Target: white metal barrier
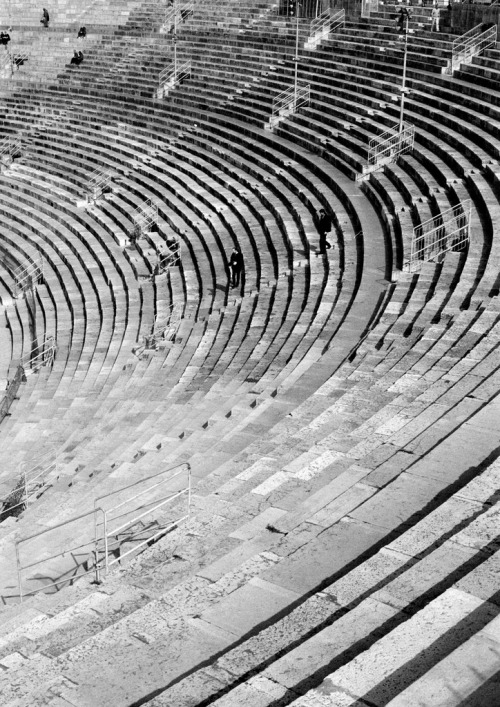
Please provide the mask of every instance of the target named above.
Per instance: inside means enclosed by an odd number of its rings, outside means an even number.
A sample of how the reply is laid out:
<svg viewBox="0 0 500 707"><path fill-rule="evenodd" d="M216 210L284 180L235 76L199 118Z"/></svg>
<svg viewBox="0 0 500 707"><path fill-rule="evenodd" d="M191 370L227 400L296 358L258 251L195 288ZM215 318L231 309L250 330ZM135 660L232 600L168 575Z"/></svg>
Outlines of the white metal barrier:
<svg viewBox="0 0 500 707"><path fill-rule="evenodd" d="M133 225L133 231L131 235L132 240L138 240L145 232L149 230L152 225L158 223L158 205L149 200L148 200L144 206L139 206L132 215Z"/></svg>
<svg viewBox="0 0 500 707"><path fill-rule="evenodd" d="M21 292L32 289L35 284L41 279L43 278L43 261L41 258L39 262L31 263L26 266L21 265L14 271L15 295L17 298Z"/></svg>
<svg viewBox="0 0 500 707"><path fill-rule="evenodd" d="M95 531L96 551L99 565L107 573L110 567L146 545L151 543L180 523L189 518L191 510L191 467L187 462L176 467L165 470L146 479L142 479L120 489L95 499ZM167 506L182 497L186 497L186 506L181 508L179 517L162 520L159 516L161 509L167 510ZM130 496L129 491L142 485L146 487ZM149 521L149 526L144 524L144 519L154 514L154 519ZM123 500L118 500L124 495L128 496ZM112 495L115 500L109 505ZM123 549L130 545L134 545L128 549Z"/></svg>
<svg viewBox="0 0 500 707"><path fill-rule="evenodd" d="M404 269L410 272L414 272L421 268L423 263L434 259L449 251L463 251L467 246L470 239L471 207L471 201L467 200L443 212L439 216L431 218L414 228L411 246L410 258L405 264Z"/></svg>
<svg viewBox="0 0 500 707"><path fill-rule="evenodd" d="M190 59L181 63L175 61L170 65L163 69L159 77L159 85L155 95L159 99L168 96L169 92L178 86L182 81L191 76L192 72L192 63Z"/></svg>
<svg viewBox="0 0 500 707"><path fill-rule="evenodd" d="M311 21L309 37L304 44L304 49L311 50L317 48L321 41L326 40L333 31L345 25L345 10L341 9L332 15L329 8Z"/></svg>
<svg viewBox="0 0 500 707"><path fill-rule="evenodd" d="M460 67L461 63L470 63L473 57L476 56L486 49L495 45L497 41L497 24L484 31L483 32L481 23L453 41L452 50L452 55L447 66L443 68L442 73L451 74Z"/></svg>
<svg viewBox="0 0 500 707"><path fill-rule="evenodd" d="M35 345L33 350L30 355L26 356L21 359L21 363L27 376L30 373L35 373L39 371L42 366L52 366L57 349L54 337L52 335L44 338L42 342Z"/></svg>
<svg viewBox="0 0 500 707"><path fill-rule="evenodd" d="M277 95L273 101L272 114L268 126L271 130L283 119L294 113L302 106L310 104L310 84L303 82L298 82L297 87L292 86Z"/></svg>
<svg viewBox="0 0 500 707"><path fill-rule="evenodd" d="M101 168L94 171L91 175L87 183L87 193L89 198L95 201L109 188L114 176L113 172L108 169L103 169Z"/></svg>
<svg viewBox="0 0 500 707"><path fill-rule="evenodd" d="M355 178L358 180L362 179L371 173L396 160L398 156L412 150L414 145L415 133L415 127L411 124L403 122L401 131L399 129L400 125L396 124L392 129L371 140L369 144L368 159L368 166L363 168L363 171Z"/></svg>

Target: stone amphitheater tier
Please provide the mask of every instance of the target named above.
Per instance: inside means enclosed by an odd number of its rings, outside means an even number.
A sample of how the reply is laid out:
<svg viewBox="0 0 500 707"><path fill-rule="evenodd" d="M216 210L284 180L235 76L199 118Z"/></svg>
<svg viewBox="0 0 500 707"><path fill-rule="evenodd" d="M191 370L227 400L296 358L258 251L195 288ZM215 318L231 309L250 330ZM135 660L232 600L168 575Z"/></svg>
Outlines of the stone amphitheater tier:
<svg viewBox="0 0 500 707"><path fill-rule="evenodd" d="M19 139L21 154L0 173L0 380L7 383L38 341L54 336L58 346L54 364L29 373L0 428L0 497L8 498L24 469L52 465L23 513L0 521L0 694L2 707L133 707L417 706L494 707L500 693L499 509L500 352L499 261L499 59L496 45L447 76L452 34L430 32L430 7L414 7L408 45L406 117L416 128L414 150L363 181L354 181L367 162L369 141L397 123L403 58L390 4L367 20L352 19L312 50L305 48L310 21L283 19L271 2L200 2L177 28L177 59L192 61L192 76L159 100L159 73L174 60L174 41L162 7L154 1L54 2L49 29L41 28L37 4L12 0L0 9L0 24L12 26L12 49L30 57L19 71L0 73L0 140ZM191 517L94 584L92 573L73 581L87 566L82 548L91 544L95 527L87 521L97 499L187 462L193 481ZM470 245L408 273L412 228L470 199ZM273 98L293 82L296 30L300 41L298 77L311 85L311 103L269 131ZM181 315L175 338L144 350L143 341L174 307ZM132 245L133 214L150 201L158 206L158 226ZM328 206L335 215L329 257L318 255L317 210ZM82 205L89 178L97 169L112 173L112 189L95 203ZM43 276L30 297L18 295L15 270L43 261ZM181 243L181 263L158 276L154 266L172 238ZM228 286L228 255L236 244L244 254L244 276L238 289ZM22 585L28 596L20 603L14 543L43 532L24 546ZM181 499L153 520L156 530L183 513ZM79 47L86 57L79 67L67 63ZM84 24L88 38L76 40L76 30ZM39 591L56 580L60 592Z"/></svg>

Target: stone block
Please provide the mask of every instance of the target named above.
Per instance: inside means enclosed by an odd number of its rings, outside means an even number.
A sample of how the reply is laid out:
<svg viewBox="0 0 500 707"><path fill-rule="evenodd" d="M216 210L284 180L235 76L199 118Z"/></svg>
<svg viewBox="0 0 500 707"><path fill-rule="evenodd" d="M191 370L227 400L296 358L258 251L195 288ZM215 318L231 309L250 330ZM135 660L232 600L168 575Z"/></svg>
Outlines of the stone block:
<svg viewBox="0 0 500 707"><path fill-rule="evenodd" d="M260 624L267 622L278 613L298 599L299 595L292 591L258 578L253 578L246 584L223 599L219 603L202 614L203 620L211 624L222 628L240 637Z"/></svg>

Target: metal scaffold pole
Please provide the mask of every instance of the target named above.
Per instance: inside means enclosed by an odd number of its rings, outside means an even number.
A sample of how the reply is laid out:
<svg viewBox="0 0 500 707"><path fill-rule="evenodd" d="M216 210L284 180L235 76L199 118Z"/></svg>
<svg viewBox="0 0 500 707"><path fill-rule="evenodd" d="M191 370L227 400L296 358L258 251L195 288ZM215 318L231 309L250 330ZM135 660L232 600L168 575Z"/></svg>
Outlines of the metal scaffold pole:
<svg viewBox="0 0 500 707"><path fill-rule="evenodd" d="M298 78L299 48L299 11L300 5L297 1L295 8L296 20L296 33L295 54L294 61L295 65L294 76L294 104L293 108L294 112L297 108L298 90Z"/></svg>
<svg viewBox="0 0 500 707"><path fill-rule="evenodd" d="M173 6L174 12L174 32L173 36L174 50L174 81L176 80L177 74L177 29L177 2L178 1L174 0Z"/></svg>
<svg viewBox="0 0 500 707"><path fill-rule="evenodd" d="M399 124L399 134L401 134L403 130L404 122L404 111L406 88L407 57L408 47L409 15L407 12L405 19L404 45L403 64L403 71L401 93L400 115Z"/></svg>

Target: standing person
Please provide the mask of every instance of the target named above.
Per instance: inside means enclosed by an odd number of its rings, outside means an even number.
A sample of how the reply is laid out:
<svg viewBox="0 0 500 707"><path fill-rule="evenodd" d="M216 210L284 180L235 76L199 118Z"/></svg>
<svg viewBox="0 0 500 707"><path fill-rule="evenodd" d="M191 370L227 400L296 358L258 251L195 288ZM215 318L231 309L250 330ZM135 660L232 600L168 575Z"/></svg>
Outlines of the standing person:
<svg viewBox="0 0 500 707"><path fill-rule="evenodd" d="M43 8L42 15L42 17L40 21L46 29L47 28L49 27L49 23L50 17L49 19L49 14L46 8Z"/></svg>
<svg viewBox="0 0 500 707"><path fill-rule="evenodd" d="M7 46L11 39L9 32L10 31L2 31L0 34L0 44L4 46L7 50Z"/></svg>
<svg viewBox="0 0 500 707"><path fill-rule="evenodd" d="M325 209L320 209L318 216L319 216L318 227L319 237L319 251L321 254L325 254L327 249L332 248L332 245L328 242L327 237L327 233L330 233L332 228L332 219L330 215L326 213Z"/></svg>
<svg viewBox="0 0 500 707"><path fill-rule="evenodd" d="M243 257L240 251L235 247L232 252L229 261L231 286L234 288L239 286L240 282L240 278L241 272L243 268Z"/></svg>
<svg viewBox="0 0 500 707"><path fill-rule="evenodd" d="M436 5L438 4L434 4L433 7L431 15L432 19L431 27L431 31L434 31L434 29L438 32L440 32L440 8Z"/></svg>
<svg viewBox="0 0 500 707"><path fill-rule="evenodd" d="M401 7L397 16L396 22L397 28L399 32L404 32L406 25L406 21L410 19L410 15L406 7Z"/></svg>

